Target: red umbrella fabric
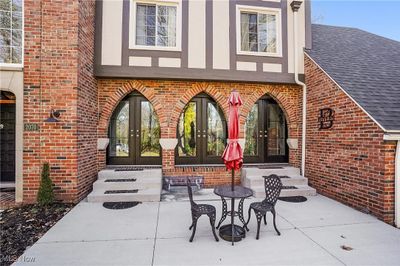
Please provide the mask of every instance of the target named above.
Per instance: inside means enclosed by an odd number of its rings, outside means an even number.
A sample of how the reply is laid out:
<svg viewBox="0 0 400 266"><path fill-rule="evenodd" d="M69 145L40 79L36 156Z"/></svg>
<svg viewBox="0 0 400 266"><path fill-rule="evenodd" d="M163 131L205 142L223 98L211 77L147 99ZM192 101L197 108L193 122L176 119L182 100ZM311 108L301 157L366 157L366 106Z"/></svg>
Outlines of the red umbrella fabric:
<svg viewBox="0 0 400 266"><path fill-rule="evenodd" d="M238 142L239 134L239 108L242 104L242 101L238 92L233 90L229 98L229 114L228 135L229 141L226 147L222 156L227 169L232 170L239 170L243 163L243 152L241 147Z"/></svg>

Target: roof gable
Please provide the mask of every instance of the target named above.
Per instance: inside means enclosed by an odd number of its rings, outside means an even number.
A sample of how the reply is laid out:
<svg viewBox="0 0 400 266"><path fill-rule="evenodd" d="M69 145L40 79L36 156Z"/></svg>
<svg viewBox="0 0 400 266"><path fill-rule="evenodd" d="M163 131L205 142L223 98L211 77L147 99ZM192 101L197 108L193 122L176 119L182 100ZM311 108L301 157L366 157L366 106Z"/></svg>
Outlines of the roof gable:
<svg viewBox="0 0 400 266"><path fill-rule="evenodd" d="M313 24L312 27L312 36L313 38L312 49L306 53L347 93L372 117L387 131L395 131L400 130L400 42L381 37L358 29L320 25Z"/></svg>

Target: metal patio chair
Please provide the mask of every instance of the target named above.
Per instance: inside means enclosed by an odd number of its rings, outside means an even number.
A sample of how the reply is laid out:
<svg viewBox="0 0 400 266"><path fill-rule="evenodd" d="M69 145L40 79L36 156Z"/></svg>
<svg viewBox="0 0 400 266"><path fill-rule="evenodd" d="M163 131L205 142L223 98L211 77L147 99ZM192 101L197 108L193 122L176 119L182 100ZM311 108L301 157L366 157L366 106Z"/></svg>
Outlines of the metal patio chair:
<svg viewBox="0 0 400 266"><path fill-rule="evenodd" d="M248 212L249 217L246 223L246 227L250 221L251 215L251 210L254 210L257 220L257 232L256 239L259 239L260 226L262 218L264 218L264 224L267 225L266 218L266 213L271 212L273 216L273 224L276 232L279 236L280 233L276 226L276 220L275 222L276 216L275 205L277 201L280 194L282 188L282 184L281 180L278 176L273 174L264 178L264 184L266 196L264 200L260 202L255 202L251 203Z"/></svg>
<svg viewBox="0 0 400 266"><path fill-rule="evenodd" d="M189 226L189 230L193 229L192 234L189 241L192 242L196 231L197 224L197 220L203 215L207 215L209 218L212 230L212 232L216 241L220 241L215 231L216 209L214 206L207 204L198 204L194 202L193 197L192 187L191 186L189 178L187 181L187 185L188 191L191 207L192 223L190 227Z"/></svg>

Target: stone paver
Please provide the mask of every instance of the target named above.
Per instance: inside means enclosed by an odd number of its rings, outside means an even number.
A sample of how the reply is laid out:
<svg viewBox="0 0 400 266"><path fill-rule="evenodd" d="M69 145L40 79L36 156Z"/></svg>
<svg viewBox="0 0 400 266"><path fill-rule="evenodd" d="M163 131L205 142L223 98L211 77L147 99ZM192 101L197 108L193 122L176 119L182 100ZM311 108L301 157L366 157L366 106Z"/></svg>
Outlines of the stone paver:
<svg viewBox="0 0 400 266"><path fill-rule="evenodd" d="M256 222L254 215L249 225L250 230L245 239L233 246L227 241L214 242L207 217L202 217L199 221L196 236L192 243L187 242L191 233L188 229L191 222L189 202L185 201L140 204L136 207L124 210L107 210L98 203L82 202L78 205L41 238L36 244L29 248L16 264L21 265L196 265L400 265L400 230L390 226L369 215L359 212L323 196L316 196L303 203L291 203L278 201L277 208L278 215L277 223L282 235L278 236L272 228L272 215L267 216L268 226L262 225L260 240L255 240ZM221 201L208 201L216 207L218 220L221 213ZM248 205L256 199L250 199L245 202L246 218ZM35 258L34 262L24 263L23 258L28 259ZM353 248L349 251L343 250L342 245Z"/></svg>

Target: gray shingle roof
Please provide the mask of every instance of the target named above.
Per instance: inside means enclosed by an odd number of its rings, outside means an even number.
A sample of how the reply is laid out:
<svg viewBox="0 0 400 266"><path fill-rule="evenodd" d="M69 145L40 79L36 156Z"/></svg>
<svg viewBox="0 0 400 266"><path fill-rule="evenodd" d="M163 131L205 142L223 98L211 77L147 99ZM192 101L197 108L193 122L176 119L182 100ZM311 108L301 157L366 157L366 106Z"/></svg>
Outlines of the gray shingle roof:
<svg viewBox="0 0 400 266"><path fill-rule="evenodd" d="M386 130L400 130L400 42L395 41L354 28L350 28L319 25L312 25L312 34L313 40L311 49L306 53L357 102L361 106Z"/></svg>

